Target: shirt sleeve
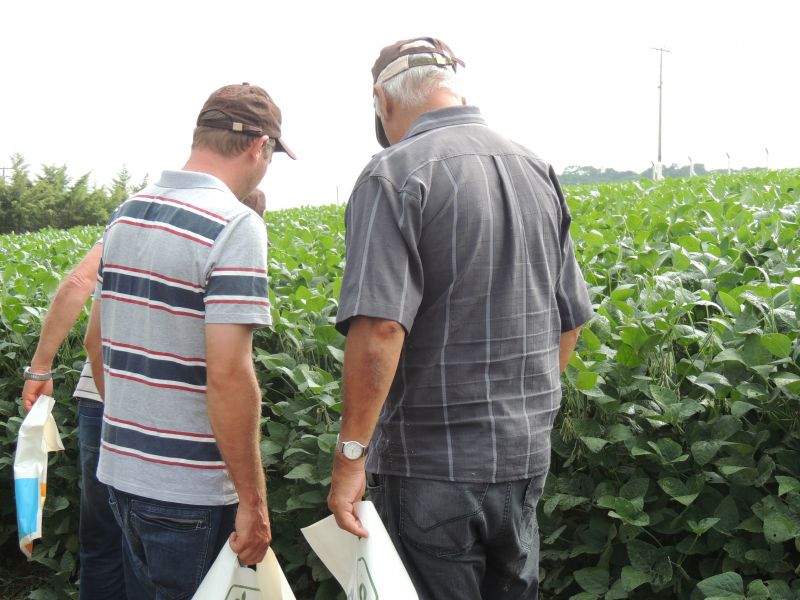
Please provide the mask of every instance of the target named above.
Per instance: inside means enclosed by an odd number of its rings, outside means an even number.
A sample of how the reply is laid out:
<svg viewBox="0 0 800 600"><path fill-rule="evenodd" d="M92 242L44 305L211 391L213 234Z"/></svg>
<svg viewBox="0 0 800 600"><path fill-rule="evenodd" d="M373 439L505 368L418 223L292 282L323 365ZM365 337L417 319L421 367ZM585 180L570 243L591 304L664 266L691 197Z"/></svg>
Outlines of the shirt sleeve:
<svg viewBox="0 0 800 600"><path fill-rule="evenodd" d="M560 240L562 259L562 268L556 291L556 298L559 310L562 332L570 331L582 325L590 319L594 313L588 292L588 288L577 262L570 233L571 216L559 183L552 167L550 167L549 177L557 194L561 208L562 218L560 236Z"/></svg>
<svg viewBox="0 0 800 600"><path fill-rule="evenodd" d="M418 249L421 227L421 200L410 191L397 191L389 181L381 177L373 176L368 178L353 191L345 215L346 239L346 262L340 294L336 327L342 334L347 335L350 319L358 315L393 320L400 323L409 333L422 299L423 287L422 265Z"/></svg>
<svg viewBox="0 0 800 600"><path fill-rule="evenodd" d="M210 253L206 270L206 287L204 296L206 324L249 324L259 327L272 325L268 287L267 268L267 236L264 224L249 209L246 214L230 222L217 238Z"/></svg>

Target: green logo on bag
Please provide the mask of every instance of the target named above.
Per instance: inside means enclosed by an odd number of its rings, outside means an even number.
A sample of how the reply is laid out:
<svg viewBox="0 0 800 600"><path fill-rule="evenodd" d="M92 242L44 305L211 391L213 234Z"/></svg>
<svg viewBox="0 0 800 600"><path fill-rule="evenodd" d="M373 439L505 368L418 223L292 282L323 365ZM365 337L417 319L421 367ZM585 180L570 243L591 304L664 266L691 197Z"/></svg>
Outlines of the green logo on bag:
<svg viewBox="0 0 800 600"><path fill-rule="evenodd" d="M260 590L257 588L250 587L234 584L228 591L225 597L225 600L249 600L260 600ZM247 591L253 592L248 596Z"/></svg>
<svg viewBox="0 0 800 600"><path fill-rule="evenodd" d="M356 567L356 574L354 587L348 596L348 600L379 600L378 592L373 581L367 564L365 559L362 557L357 560Z"/></svg>

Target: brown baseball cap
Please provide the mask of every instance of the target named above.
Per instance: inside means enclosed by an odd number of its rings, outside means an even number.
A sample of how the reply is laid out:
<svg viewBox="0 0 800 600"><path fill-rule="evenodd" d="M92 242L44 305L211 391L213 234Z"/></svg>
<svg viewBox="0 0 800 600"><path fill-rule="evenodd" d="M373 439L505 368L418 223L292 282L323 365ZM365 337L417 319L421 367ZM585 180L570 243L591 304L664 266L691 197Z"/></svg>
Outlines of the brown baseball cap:
<svg viewBox="0 0 800 600"><path fill-rule="evenodd" d="M201 126L219 128L254 136L267 135L276 141L275 150L284 152L294 159L295 155L289 148L281 137L281 111L263 88L246 83L224 86L211 94L198 115L196 125Z"/></svg>
<svg viewBox="0 0 800 600"><path fill-rule="evenodd" d="M430 37L419 37L399 41L382 49L378 58L372 68L373 84L380 84L414 67L431 65L444 68L449 67L456 71L458 65L465 66L463 61L457 58L448 46L440 40ZM390 146L380 119L376 114L375 118L376 134L379 143L385 148Z"/></svg>

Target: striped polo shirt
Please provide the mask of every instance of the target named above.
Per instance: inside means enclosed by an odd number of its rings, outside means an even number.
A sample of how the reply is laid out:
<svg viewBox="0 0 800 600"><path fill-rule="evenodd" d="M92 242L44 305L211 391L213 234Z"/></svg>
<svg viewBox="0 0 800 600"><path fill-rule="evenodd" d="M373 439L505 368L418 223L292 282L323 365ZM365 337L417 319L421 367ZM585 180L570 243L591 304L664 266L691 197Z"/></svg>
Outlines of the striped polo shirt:
<svg viewBox="0 0 800 600"><path fill-rule="evenodd" d="M346 263L337 318L338 329L346 334L350 318L359 315L395 320L408 332L394 380L375 429L367 459L368 472L463 482L499 482L533 477L549 469L551 427L560 405L559 334L580 326L593 315L587 287L576 262L569 232L571 218L552 167L523 147L491 131L475 107L455 106L422 114L400 142L375 155L357 180L346 210Z"/></svg>
<svg viewBox="0 0 800 600"><path fill-rule="evenodd" d="M79 380L73 393L73 397L77 399L84 399L102 402L103 401L99 394L95 385L91 370L91 363L87 360L84 365L80 374Z"/></svg>
<svg viewBox="0 0 800 600"><path fill-rule="evenodd" d="M159 500L190 504L217 505L234 503L238 499L211 430L207 410L206 385L205 325L214 323L247 324L260 327L271 324L267 282L267 238L263 221L251 210L239 202L223 182L210 175L184 171L165 171L158 182L126 200L113 214L104 234L104 248L95 298L100 298L102 339L105 380L105 407L98 475L99 480L122 491Z"/></svg>

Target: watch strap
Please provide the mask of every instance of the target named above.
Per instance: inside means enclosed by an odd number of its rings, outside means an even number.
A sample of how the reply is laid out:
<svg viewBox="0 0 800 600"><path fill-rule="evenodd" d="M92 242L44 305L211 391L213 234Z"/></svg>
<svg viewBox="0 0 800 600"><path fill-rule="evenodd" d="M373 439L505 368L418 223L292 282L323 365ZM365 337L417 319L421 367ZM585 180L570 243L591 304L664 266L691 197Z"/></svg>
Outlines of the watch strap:
<svg viewBox="0 0 800 600"><path fill-rule="evenodd" d="M31 366L27 366L23 368L23 380L46 381L52 379L52 371L48 371L47 373L35 373L30 371Z"/></svg>

